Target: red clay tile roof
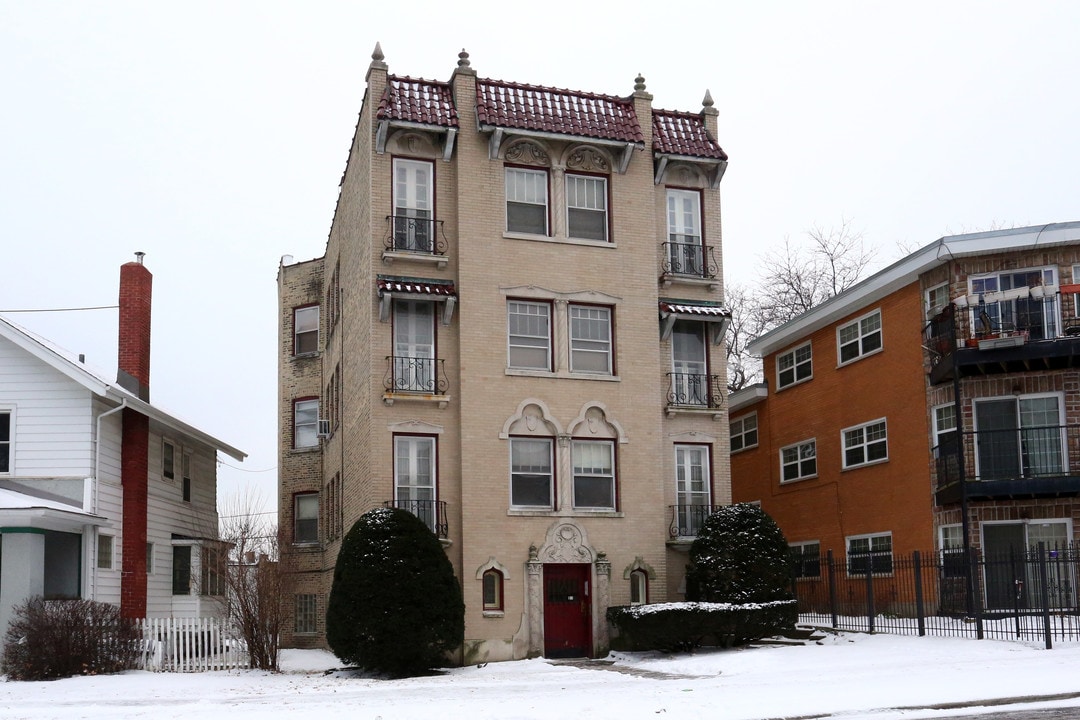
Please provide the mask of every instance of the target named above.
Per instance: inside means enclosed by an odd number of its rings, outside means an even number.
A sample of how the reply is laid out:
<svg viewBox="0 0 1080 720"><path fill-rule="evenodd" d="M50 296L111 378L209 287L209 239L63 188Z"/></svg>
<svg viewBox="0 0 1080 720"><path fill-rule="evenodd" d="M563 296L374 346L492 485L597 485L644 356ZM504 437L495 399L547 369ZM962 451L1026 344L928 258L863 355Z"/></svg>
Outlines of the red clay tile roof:
<svg viewBox="0 0 1080 720"><path fill-rule="evenodd" d="M691 315L704 318L717 317L729 317L731 313L727 309L720 305L708 304L694 304L660 300L659 305L660 311L665 313L681 315Z"/></svg>
<svg viewBox="0 0 1080 720"><path fill-rule="evenodd" d="M481 125L538 131L626 142L642 143L644 139L631 100L617 97L485 79L477 80L476 92L478 119Z"/></svg>
<svg viewBox="0 0 1080 720"><path fill-rule="evenodd" d="M714 138L710 136L700 115L688 112L669 111L653 109L653 151L659 153L718 159L726 161L728 157Z"/></svg>
<svg viewBox="0 0 1080 720"><path fill-rule="evenodd" d="M453 281L443 281L418 278L397 277L377 276L377 287L380 295L384 292L391 292L442 296L447 297L456 297L456 290Z"/></svg>
<svg viewBox="0 0 1080 720"><path fill-rule="evenodd" d="M387 87L380 101L377 115L378 119L397 120L447 127L458 127L458 119L450 84L405 77L389 76Z"/></svg>

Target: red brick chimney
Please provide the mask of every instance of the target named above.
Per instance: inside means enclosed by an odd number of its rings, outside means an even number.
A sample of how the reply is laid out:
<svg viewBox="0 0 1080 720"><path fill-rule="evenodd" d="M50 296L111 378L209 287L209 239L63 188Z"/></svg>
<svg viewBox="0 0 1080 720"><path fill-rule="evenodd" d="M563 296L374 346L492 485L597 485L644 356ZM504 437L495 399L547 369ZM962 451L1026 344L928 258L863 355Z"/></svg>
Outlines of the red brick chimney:
<svg viewBox="0 0 1080 720"><path fill-rule="evenodd" d="M136 261L121 265L119 299L119 334L117 383L146 402L150 401L150 354L152 275L143 264L144 253L136 252Z"/></svg>
<svg viewBox="0 0 1080 720"><path fill-rule="evenodd" d="M122 519L121 616L138 620L146 617L147 595L146 555L148 502L149 445L150 441L149 420L147 416L129 407L124 409L122 417L121 480L123 490ZM136 252L136 261L121 265L119 299L119 332L117 384L149 403L151 302L152 275L143 265L143 252Z"/></svg>

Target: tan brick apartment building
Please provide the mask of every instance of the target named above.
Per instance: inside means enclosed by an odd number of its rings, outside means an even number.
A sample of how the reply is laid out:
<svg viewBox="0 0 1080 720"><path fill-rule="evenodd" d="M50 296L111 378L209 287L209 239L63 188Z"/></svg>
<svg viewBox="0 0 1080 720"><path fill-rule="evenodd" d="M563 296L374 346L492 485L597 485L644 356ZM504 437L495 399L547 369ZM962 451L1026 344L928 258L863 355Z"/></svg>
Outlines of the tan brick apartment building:
<svg viewBox="0 0 1080 720"><path fill-rule="evenodd" d="M388 504L423 517L442 542L463 586L466 609L462 662L602 653L607 646L607 606L681 599L687 544L711 506L730 503L724 361L719 184L728 159L716 141L716 112L707 93L700 112L654 110L641 76L627 98L478 78L465 51L447 83L391 75L377 46L324 257L280 266L280 520L284 533L282 560L294 580L295 612L283 640L287 646L323 645L325 605L342 536L362 513Z"/></svg>
<svg viewBox="0 0 1080 720"><path fill-rule="evenodd" d="M807 554L830 551L849 556L848 571L868 566L885 573L895 554L921 550L957 551L966 545L990 556L1042 542L1061 545L1075 542L1080 509L1080 373L1075 359L1080 353L1080 222L943 237L792 321L755 340L750 349L762 355L768 384L742 390L730 399L733 501L758 501L776 519L792 544ZM1002 607L1015 591L986 580L979 585L985 608ZM802 569L811 574L818 568L810 562Z"/></svg>

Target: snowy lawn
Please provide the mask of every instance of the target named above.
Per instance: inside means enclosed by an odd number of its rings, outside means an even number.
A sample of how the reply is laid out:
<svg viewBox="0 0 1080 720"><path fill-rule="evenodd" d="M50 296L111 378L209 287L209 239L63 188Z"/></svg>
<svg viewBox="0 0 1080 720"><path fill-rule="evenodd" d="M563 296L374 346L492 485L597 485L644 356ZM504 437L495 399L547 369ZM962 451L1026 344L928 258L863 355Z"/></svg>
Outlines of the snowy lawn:
<svg viewBox="0 0 1080 720"><path fill-rule="evenodd" d="M85 677L38 683L0 682L0 718L121 720L129 718L180 719L314 718L318 720L419 720L469 718L513 720L566 717L603 718L709 718L713 720L760 719L843 713L845 719L946 717L950 714L1001 711L1003 707L872 712L875 708L904 708L1012 697L1076 693L1078 697L1047 703L1080 707L1080 645L1062 645L1050 651L1029 644L950 638L924 638L886 635L830 634L817 645L700 652L686 655L619 653L589 667L555 664L541 659L450 669L435 676L402 680L380 680L341 670L334 656L320 651L283 651L281 674L245 671L184 674L132 672L117 676Z"/></svg>

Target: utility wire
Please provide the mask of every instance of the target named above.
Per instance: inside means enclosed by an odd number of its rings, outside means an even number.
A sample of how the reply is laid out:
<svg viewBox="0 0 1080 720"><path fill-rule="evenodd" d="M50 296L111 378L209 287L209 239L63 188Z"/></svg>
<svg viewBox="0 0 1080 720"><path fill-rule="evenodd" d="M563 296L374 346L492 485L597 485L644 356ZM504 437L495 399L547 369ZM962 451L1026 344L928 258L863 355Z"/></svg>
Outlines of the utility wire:
<svg viewBox="0 0 1080 720"><path fill-rule="evenodd" d="M3 313L34 313L63 312L110 309L117 309L120 305L111 305L107 306L76 307L66 308L36 309L14 309L0 310Z"/></svg>

